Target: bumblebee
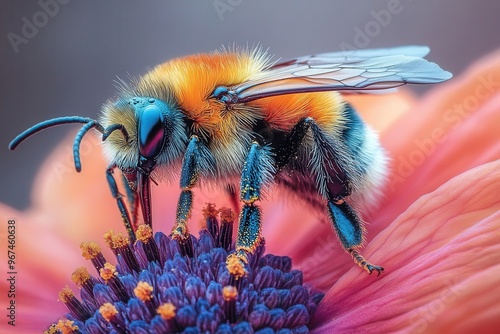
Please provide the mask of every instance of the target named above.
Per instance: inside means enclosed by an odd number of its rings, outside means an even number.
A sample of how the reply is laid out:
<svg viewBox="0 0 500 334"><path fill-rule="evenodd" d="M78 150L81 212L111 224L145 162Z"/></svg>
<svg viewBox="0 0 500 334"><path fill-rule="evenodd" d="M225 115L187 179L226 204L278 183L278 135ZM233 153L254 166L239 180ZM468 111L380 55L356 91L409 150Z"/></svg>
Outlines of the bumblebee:
<svg viewBox="0 0 500 334"><path fill-rule="evenodd" d="M183 252L190 254L188 224L193 198L192 189L202 183L230 185L239 180L239 198L242 202L235 253L229 256L244 264L259 243L261 236L261 210L256 203L272 185L284 187L315 206L319 205L329 218L343 248L353 256L354 262L370 273L383 271L383 267L369 263L358 251L363 242L364 228L358 213L348 202L353 198L358 202L371 203L376 201L387 174L387 157L375 133L340 95L392 89L407 83L436 83L451 79L451 74L423 58L430 50L424 46L406 46L394 48L325 53L272 63L271 57L260 49L236 49L186 56L159 65L143 76L128 83L120 82L118 98L104 104L99 120L77 116L56 118L42 122L24 131L11 142L9 147L12 151L25 139L43 129L62 124L84 123L74 140L74 161L77 171L81 170L79 147L83 136L92 128L102 133L103 148L109 162L106 174L112 195L115 199L132 242L138 219L138 206L146 224L152 225L150 182L171 176L170 171L180 170L180 195L172 235L184 245ZM129 203L127 207L118 189L113 173L116 168L124 176Z"/></svg>

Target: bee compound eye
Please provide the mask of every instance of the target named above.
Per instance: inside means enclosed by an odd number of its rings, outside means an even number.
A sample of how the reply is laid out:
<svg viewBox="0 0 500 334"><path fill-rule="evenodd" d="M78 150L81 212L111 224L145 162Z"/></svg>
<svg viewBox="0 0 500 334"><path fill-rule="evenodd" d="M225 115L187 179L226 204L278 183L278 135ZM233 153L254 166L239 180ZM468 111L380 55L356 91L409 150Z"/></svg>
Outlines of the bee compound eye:
<svg viewBox="0 0 500 334"><path fill-rule="evenodd" d="M224 86L220 86L216 87L212 94L212 98L213 97L220 100L222 98L228 93L228 88Z"/></svg>
<svg viewBox="0 0 500 334"><path fill-rule="evenodd" d="M139 115L138 120L138 130L139 150L142 157L149 158L155 158L160 153L163 146L165 135L164 118L161 109L157 106L152 104L145 107Z"/></svg>

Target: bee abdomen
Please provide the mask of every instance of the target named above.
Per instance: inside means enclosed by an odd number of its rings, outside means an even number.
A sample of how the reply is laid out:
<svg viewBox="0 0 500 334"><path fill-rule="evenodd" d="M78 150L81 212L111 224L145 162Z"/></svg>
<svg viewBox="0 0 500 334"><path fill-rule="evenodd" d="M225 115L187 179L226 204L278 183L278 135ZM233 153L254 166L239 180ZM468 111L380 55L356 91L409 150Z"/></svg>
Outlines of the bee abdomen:
<svg viewBox="0 0 500 334"><path fill-rule="evenodd" d="M374 130L364 122L351 105L346 104L345 111L345 127L342 132L341 137L352 158L352 170L348 173L357 176L350 180L353 187L353 194L356 200L369 207L376 203L379 196L380 189L386 180L388 159L385 150L381 147L378 136Z"/></svg>

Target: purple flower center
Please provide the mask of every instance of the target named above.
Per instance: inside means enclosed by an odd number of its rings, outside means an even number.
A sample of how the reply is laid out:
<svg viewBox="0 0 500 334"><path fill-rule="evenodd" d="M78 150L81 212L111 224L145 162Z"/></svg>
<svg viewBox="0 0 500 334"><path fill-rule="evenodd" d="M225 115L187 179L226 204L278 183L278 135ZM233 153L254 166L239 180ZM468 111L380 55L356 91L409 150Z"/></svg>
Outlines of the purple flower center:
<svg viewBox="0 0 500 334"><path fill-rule="evenodd" d="M91 260L100 278L91 277L82 267L73 273L73 279L81 288L81 300L77 299L68 287L61 292L60 298L70 310L65 319L52 326L46 333L70 332L79 333L204 333L208 332L227 333L308 333L307 325L323 294L313 292L311 288L303 285L303 275L301 271L292 269L291 258L284 256L264 255L264 241L260 244L254 254L249 257L245 275L239 278L228 271L226 263L227 255L235 251L232 239L232 221L224 221L220 224L215 215L207 215L207 228L200 232L199 239L192 236L187 244L182 244L160 232L153 236L147 229L134 245L129 245L121 235L106 235L107 241L117 257L117 266L107 263L97 245L82 244L85 257Z"/></svg>

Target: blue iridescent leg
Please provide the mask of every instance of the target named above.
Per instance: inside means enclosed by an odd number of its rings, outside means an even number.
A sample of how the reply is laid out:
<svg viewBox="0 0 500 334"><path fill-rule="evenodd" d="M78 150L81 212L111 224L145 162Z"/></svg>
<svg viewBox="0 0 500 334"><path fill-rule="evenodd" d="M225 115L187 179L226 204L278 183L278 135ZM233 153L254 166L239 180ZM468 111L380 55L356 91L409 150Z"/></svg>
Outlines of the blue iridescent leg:
<svg viewBox="0 0 500 334"><path fill-rule="evenodd" d="M213 157L208 149L197 136L193 135L190 139L184 157L181 170L180 184L181 192L177 207L176 222L172 230L172 237L185 244L189 240L189 232L187 223L191 213L193 198L193 194L191 189L195 186L200 175L210 175L214 173L215 169L215 163ZM191 253L187 249L186 253Z"/></svg>
<svg viewBox="0 0 500 334"><path fill-rule="evenodd" d="M262 188L271 181L275 173L274 162L271 151L268 147L261 147L257 142L253 142L246 159L242 172L240 187L240 200L244 202L242 210L239 217L239 223L238 234L236 242L236 253L229 256L227 263L229 268L234 260L244 263L248 262L247 254L253 253L260 242L261 234L261 213L260 208L253 202L260 200ZM241 275L231 272L236 277Z"/></svg>
<svg viewBox="0 0 500 334"><path fill-rule="evenodd" d="M277 163L279 168L286 166L296 153L308 130L312 134L311 151L309 166L317 190L322 197L328 200L327 206L330 219L335 231L339 238L342 245L353 257L355 263L370 273L375 270L380 274L385 268L371 264L356 250L363 242L363 227L362 222L353 208L344 200L351 192L349 179L356 176L349 175L338 165L343 158L339 147L344 144L335 141L329 136L324 131L312 118L304 118L295 125L287 139L278 149ZM302 185L292 184L292 186L300 191ZM310 187L302 186L302 190L307 192ZM310 185L306 180L305 184Z"/></svg>
<svg viewBox="0 0 500 334"><path fill-rule="evenodd" d="M120 193L119 193L117 185L113 175L113 170L117 167L111 164L106 170L106 176L112 195L117 201L118 208L121 214L122 220L127 231L129 235L130 241L131 243L135 242L135 235L134 231L132 227L130 216Z"/></svg>
<svg viewBox="0 0 500 334"><path fill-rule="evenodd" d="M383 267L371 264L356 250L363 242L363 234L364 230L362 226L362 223L355 211L349 204L342 199L334 202L328 201L328 211L334 228L338 236L343 247L352 255L355 262L357 264L371 274L374 270L378 273L377 277L384 271Z"/></svg>

